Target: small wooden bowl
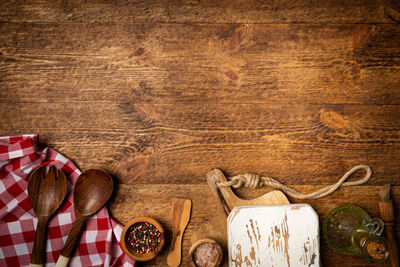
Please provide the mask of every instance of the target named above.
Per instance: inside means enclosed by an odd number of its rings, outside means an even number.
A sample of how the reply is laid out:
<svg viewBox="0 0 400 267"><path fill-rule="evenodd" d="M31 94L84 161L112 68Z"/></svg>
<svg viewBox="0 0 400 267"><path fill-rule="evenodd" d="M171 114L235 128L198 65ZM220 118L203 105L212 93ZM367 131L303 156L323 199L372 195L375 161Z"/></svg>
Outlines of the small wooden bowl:
<svg viewBox="0 0 400 267"><path fill-rule="evenodd" d="M151 218L147 217L137 217L127 223L123 229L122 233L121 234L121 244L122 248L127 255L133 259L137 261L148 261L154 259L159 253L163 247L165 242L164 230L161 224L157 221ZM161 234L160 237L160 241L158 245L154 250L154 251L142 254L138 253L132 249L128 243L127 242L128 235L127 233L129 228L133 225L142 222L146 222L152 224L158 229Z"/></svg>
<svg viewBox="0 0 400 267"><path fill-rule="evenodd" d="M215 241L211 239L201 239L194 243L190 249L189 254L189 259L193 267L198 267L195 262L194 255L196 248L203 244L208 243L215 247L217 250L217 255L214 262L209 266L214 267L220 266L221 262L222 264L223 256L223 251L221 246Z"/></svg>

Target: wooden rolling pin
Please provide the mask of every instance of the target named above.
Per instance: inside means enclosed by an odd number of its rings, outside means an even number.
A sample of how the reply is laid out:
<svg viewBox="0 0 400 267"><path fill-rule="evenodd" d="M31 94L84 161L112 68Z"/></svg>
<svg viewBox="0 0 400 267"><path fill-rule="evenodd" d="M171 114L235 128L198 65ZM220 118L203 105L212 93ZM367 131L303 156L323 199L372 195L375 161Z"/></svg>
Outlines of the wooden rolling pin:
<svg viewBox="0 0 400 267"><path fill-rule="evenodd" d="M391 263L391 267L399 267L399 260L398 251L395 234L394 229L394 221L395 217L394 212L393 203L390 196L390 184L387 184L382 187L381 192L381 199L379 203L381 217L384 222L386 230L387 239L389 243L390 248L390 252L389 256Z"/></svg>

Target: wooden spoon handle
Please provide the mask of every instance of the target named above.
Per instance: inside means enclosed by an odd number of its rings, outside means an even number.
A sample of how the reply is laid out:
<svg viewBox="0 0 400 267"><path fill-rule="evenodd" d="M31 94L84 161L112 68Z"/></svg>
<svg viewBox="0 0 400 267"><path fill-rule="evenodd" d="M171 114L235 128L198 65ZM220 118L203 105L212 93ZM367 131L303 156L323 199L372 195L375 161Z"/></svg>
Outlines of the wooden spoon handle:
<svg viewBox="0 0 400 267"><path fill-rule="evenodd" d="M86 218L82 216L77 216L77 217L68 236L67 240L59 257L55 266L58 267L65 267L67 266L72 255L74 251L76 243L79 237L80 232L84 223L86 220Z"/></svg>
<svg viewBox="0 0 400 267"><path fill-rule="evenodd" d="M37 229L36 230L34 244L32 252L31 261L31 266L43 266L44 260L46 253L45 247L46 241L46 235L47 219L46 219L42 217L38 217Z"/></svg>

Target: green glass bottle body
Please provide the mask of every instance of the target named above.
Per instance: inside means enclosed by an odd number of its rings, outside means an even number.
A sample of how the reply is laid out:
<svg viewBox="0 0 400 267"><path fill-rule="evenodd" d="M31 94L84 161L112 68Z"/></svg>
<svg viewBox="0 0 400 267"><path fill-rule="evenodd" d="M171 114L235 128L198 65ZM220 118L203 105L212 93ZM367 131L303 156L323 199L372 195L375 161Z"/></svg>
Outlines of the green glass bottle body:
<svg viewBox="0 0 400 267"><path fill-rule="evenodd" d="M387 241L380 236L383 230L384 225L382 220L375 218L372 219L366 211L360 207L352 204L346 204L336 208L329 213L323 223L323 234L329 246L333 249L345 255L360 255L368 262L377 263L381 263L388 257L389 251L389 247Z"/></svg>

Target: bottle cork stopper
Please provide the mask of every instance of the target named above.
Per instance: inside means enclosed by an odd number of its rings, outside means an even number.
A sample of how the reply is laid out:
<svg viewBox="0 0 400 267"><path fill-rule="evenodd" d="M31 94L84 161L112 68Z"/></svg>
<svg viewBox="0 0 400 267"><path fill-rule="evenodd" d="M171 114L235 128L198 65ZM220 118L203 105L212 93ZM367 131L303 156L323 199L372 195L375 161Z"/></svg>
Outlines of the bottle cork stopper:
<svg viewBox="0 0 400 267"><path fill-rule="evenodd" d="M380 261L384 259L386 255L386 251L387 249L385 245L379 242L375 241L371 241L366 244L367 245L363 244L366 242L367 237L363 237L360 241L360 243L361 247L366 246L366 250L369 255L374 259L378 261Z"/></svg>

